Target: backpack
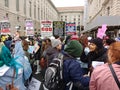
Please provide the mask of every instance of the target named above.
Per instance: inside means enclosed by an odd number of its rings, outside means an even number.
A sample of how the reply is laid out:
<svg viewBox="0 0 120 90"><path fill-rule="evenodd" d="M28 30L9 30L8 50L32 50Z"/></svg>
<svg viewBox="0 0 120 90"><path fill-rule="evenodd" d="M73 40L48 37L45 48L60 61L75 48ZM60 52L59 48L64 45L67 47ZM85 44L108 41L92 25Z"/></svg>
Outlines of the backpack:
<svg viewBox="0 0 120 90"><path fill-rule="evenodd" d="M64 83L63 78L63 74L62 76L63 70L63 55L61 53L57 56L59 57L54 58L50 64L47 68L45 74L45 76L44 80L45 78L44 84L45 88L47 88L49 90L64 90L66 84Z"/></svg>

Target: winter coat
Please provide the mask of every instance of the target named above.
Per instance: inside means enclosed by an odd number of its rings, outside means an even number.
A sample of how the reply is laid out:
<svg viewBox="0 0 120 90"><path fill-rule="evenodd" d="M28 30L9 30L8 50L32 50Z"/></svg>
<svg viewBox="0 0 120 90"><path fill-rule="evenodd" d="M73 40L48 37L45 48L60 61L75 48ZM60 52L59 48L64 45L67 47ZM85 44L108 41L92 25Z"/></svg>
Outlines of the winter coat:
<svg viewBox="0 0 120 90"><path fill-rule="evenodd" d="M87 56L88 64L89 67L91 67L92 61L98 61L106 63L107 61L107 55L106 51L107 53L107 49L103 48L101 50L97 52L97 53L93 51L94 52L89 52Z"/></svg>
<svg viewBox="0 0 120 90"><path fill-rule="evenodd" d="M104 65L96 67L92 73L90 83L90 90L119 90L119 89L114 79L114 77L113 77L108 65L109 64L104 64ZM114 70L120 82L120 71L119 68L120 70L120 65L114 64L112 64Z"/></svg>
<svg viewBox="0 0 120 90"><path fill-rule="evenodd" d="M34 51L34 56L35 60L40 60L41 54L41 45L38 41L36 44L36 47L40 47L39 48L35 53Z"/></svg>
<svg viewBox="0 0 120 90"><path fill-rule="evenodd" d="M47 49L46 53L46 57L48 61L48 65L52 62L53 58L57 57L60 52L60 50L59 52L56 48L52 48L52 47L48 49Z"/></svg>
<svg viewBox="0 0 120 90"><path fill-rule="evenodd" d="M64 58L63 67L63 79L65 83L73 82L73 84L78 83L78 85L81 84L85 87L89 86L89 84L90 78L88 76L84 77L83 74L80 64L77 60L76 58L68 57L67 55L67 58L65 54ZM69 87L71 86L66 86L66 89L64 90L69 90ZM78 90L76 89L75 89L74 85L72 89L73 90Z"/></svg>

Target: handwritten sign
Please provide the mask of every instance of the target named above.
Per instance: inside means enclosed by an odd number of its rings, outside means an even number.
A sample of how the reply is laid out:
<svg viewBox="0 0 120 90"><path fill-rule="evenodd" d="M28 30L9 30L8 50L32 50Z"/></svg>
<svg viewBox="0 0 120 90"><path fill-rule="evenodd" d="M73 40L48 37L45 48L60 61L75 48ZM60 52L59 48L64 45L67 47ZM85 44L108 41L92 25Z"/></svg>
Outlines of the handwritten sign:
<svg viewBox="0 0 120 90"><path fill-rule="evenodd" d="M41 82L38 80L34 78L32 78L32 79L27 90L39 90L41 85Z"/></svg>
<svg viewBox="0 0 120 90"><path fill-rule="evenodd" d="M63 21L53 21L53 35L55 35L64 36L65 32L65 22Z"/></svg>
<svg viewBox="0 0 120 90"><path fill-rule="evenodd" d="M102 31L104 35L107 29L107 25L105 24L102 25Z"/></svg>
<svg viewBox="0 0 120 90"><path fill-rule="evenodd" d="M102 29L100 27L98 30L97 37L102 39L103 37Z"/></svg>

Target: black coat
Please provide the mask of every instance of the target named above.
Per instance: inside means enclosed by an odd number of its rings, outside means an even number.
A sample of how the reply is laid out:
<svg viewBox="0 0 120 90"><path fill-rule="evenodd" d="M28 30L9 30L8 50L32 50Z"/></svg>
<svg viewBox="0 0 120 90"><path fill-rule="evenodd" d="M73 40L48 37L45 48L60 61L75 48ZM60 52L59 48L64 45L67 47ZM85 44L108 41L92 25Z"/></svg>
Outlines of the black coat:
<svg viewBox="0 0 120 90"><path fill-rule="evenodd" d="M100 61L106 63L107 61L107 52L106 54L107 50L108 49L103 48L101 49L97 52L89 52L87 56L87 59L89 67L91 66L93 60L94 61Z"/></svg>

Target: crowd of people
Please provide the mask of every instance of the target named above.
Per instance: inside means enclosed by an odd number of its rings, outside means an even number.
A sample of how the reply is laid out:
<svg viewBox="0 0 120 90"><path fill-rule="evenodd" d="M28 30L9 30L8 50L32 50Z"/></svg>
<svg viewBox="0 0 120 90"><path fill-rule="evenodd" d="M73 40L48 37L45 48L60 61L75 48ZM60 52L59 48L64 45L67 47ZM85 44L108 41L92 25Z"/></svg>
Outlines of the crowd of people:
<svg viewBox="0 0 120 90"><path fill-rule="evenodd" d="M51 38L48 37L44 38L39 37L41 36L27 37L21 37L19 33L20 32L16 32L14 37L8 36L0 39L0 90L6 90L8 84L10 84L13 82L15 87L19 90L27 90L27 86L25 83L29 80L31 79L33 71L36 74L42 73L42 74L44 78L45 72L45 71L55 57L57 57L61 52L63 55L63 80L66 84L64 90L76 90L118 90L120 89L113 76L111 71L109 67L111 65L113 68L117 76L118 82L120 79L120 70L119 72L120 64L120 40L111 38L110 37L101 39L99 38L92 38L85 35L80 36L80 37L72 35L69 35L65 38L61 37L57 35ZM71 85L66 85L70 82L74 83L73 84L71 89Z"/></svg>

